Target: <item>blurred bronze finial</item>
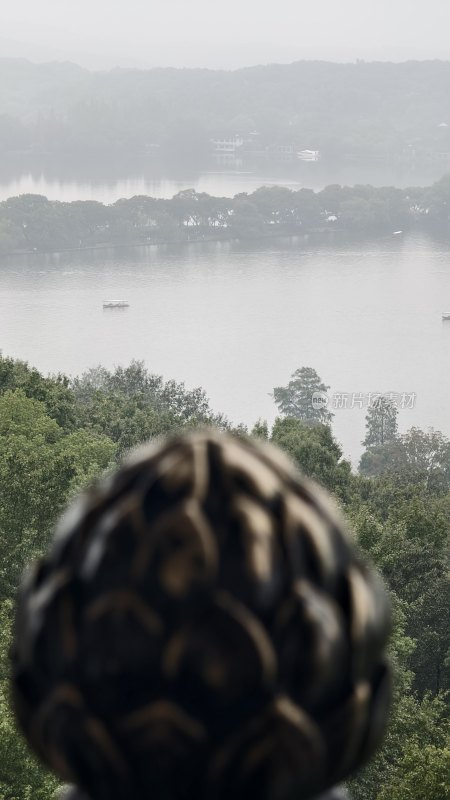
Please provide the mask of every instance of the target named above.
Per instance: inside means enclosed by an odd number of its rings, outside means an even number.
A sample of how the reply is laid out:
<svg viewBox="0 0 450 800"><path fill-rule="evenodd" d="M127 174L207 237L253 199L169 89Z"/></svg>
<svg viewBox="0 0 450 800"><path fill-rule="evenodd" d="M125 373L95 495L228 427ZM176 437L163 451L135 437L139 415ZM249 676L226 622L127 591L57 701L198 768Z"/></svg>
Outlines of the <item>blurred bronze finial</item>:
<svg viewBox="0 0 450 800"><path fill-rule="evenodd" d="M156 800L281 800L313 797L344 778L370 756L383 734L389 702L389 678L383 653L389 626L388 604L382 586L353 551L338 513L324 492L299 476L284 456L268 446L211 432L185 435L154 448L142 449L116 474L82 496L64 516L51 551L26 578L20 595L13 655L15 705L20 724L35 752L66 782L73 783L95 800L130 800L147 797Z"/></svg>

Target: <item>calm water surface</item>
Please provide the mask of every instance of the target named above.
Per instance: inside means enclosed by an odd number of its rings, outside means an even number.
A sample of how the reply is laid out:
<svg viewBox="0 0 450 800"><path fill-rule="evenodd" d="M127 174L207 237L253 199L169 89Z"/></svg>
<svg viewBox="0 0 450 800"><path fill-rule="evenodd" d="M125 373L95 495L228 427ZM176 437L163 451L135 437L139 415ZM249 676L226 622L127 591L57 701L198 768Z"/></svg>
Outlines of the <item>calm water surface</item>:
<svg viewBox="0 0 450 800"><path fill-rule="evenodd" d="M206 389L214 408L250 425L261 416L273 421L276 409L270 396L273 386L284 385L297 367L311 364L331 387L332 403L338 402L340 393L347 393L349 409L337 409L333 428L347 455L357 460L363 435L366 397L369 392L388 391L416 394L414 408L400 411L400 428L433 426L450 436L450 323L441 322L441 312L450 309L450 246L421 237L389 238L372 243L310 247L300 240L276 240L257 249L234 243L208 243L8 258L0 263L0 347L5 354L25 359L43 371L62 371L74 375L93 365L126 365L132 359L143 359L151 371ZM129 309L102 310L103 299L127 299Z"/></svg>
<svg viewBox="0 0 450 800"><path fill-rule="evenodd" d="M305 187L318 191L330 184L338 183L343 185L370 184L377 186L394 185L400 187L430 185L450 170L450 163L435 163L417 166L374 162L365 164L350 161L305 163L297 162L234 169L223 167L216 167L203 172L190 171L183 175L181 169L174 175L161 174L156 167L143 163L121 165L88 164L59 164L19 166L0 164L0 201L25 193L41 194L52 200L68 201L79 200L95 200L110 204L121 198L128 198L138 195L147 195L160 198L170 198L179 191L189 188L215 196L231 197L240 192L252 192L262 185L281 185L296 190Z"/></svg>

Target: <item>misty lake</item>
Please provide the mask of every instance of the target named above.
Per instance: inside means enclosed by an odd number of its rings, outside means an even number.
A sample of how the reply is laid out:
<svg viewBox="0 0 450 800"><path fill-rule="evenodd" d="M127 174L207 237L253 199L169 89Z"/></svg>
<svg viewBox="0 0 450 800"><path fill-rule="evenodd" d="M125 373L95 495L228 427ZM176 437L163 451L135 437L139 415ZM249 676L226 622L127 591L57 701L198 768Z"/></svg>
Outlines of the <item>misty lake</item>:
<svg viewBox="0 0 450 800"><path fill-rule="evenodd" d="M205 389L215 410L224 412L234 421L252 425L260 416L272 421L277 411L269 394L274 386L286 384L292 372L300 366L313 366L330 387L330 407L336 414L332 428L347 454L356 460L361 452L368 393L381 391L405 394L399 414L400 429L432 426L450 435L448 400L450 396L450 322L442 323L441 313L450 309L450 246L421 236L390 237L374 242L314 246L299 239L272 240L257 247L234 242L125 248L43 255L15 256L0 261L0 347L4 354L24 359L45 372L63 371L75 376L92 365L126 365L132 359L143 359L150 371ZM104 299L126 299L130 308L102 310Z"/></svg>

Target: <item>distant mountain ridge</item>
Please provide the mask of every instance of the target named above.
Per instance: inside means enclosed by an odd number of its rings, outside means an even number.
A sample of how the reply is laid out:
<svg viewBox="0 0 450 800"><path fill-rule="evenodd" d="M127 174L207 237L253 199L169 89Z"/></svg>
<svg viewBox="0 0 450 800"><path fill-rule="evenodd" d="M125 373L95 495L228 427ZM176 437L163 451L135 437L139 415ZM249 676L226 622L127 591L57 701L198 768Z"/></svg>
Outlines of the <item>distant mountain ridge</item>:
<svg viewBox="0 0 450 800"><path fill-rule="evenodd" d="M22 140L35 150L76 149L144 149L150 145L167 146L171 153L203 152L211 135L257 132L265 142L293 143L301 149L308 148L336 156L345 154L393 157L450 152L450 61L362 62L345 64L320 61L306 61L241 68L233 71L200 69L153 68L148 70L119 68L108 71L90 71L69 62L34 64L26 59L0 59L0 149L9 149L7 123L11 126L11 118L24 127Z"/></svg>

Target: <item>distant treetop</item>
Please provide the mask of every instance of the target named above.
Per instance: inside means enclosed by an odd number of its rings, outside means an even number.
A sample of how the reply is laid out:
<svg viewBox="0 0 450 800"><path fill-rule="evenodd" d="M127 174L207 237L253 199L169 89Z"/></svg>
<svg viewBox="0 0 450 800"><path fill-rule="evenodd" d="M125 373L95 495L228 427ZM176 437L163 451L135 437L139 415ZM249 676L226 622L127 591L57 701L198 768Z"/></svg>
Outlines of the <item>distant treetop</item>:
<svg viewBox="0 0 450 800"><path fill-rule="evenodd" d="M282 415L299 419L311 425L331 422L334 415L327 410L328 400L327 391L329 387L324 384L315 370L310 367L302 367L295 371L286 387L275 387L273 391L273 397Z"/></svg>

